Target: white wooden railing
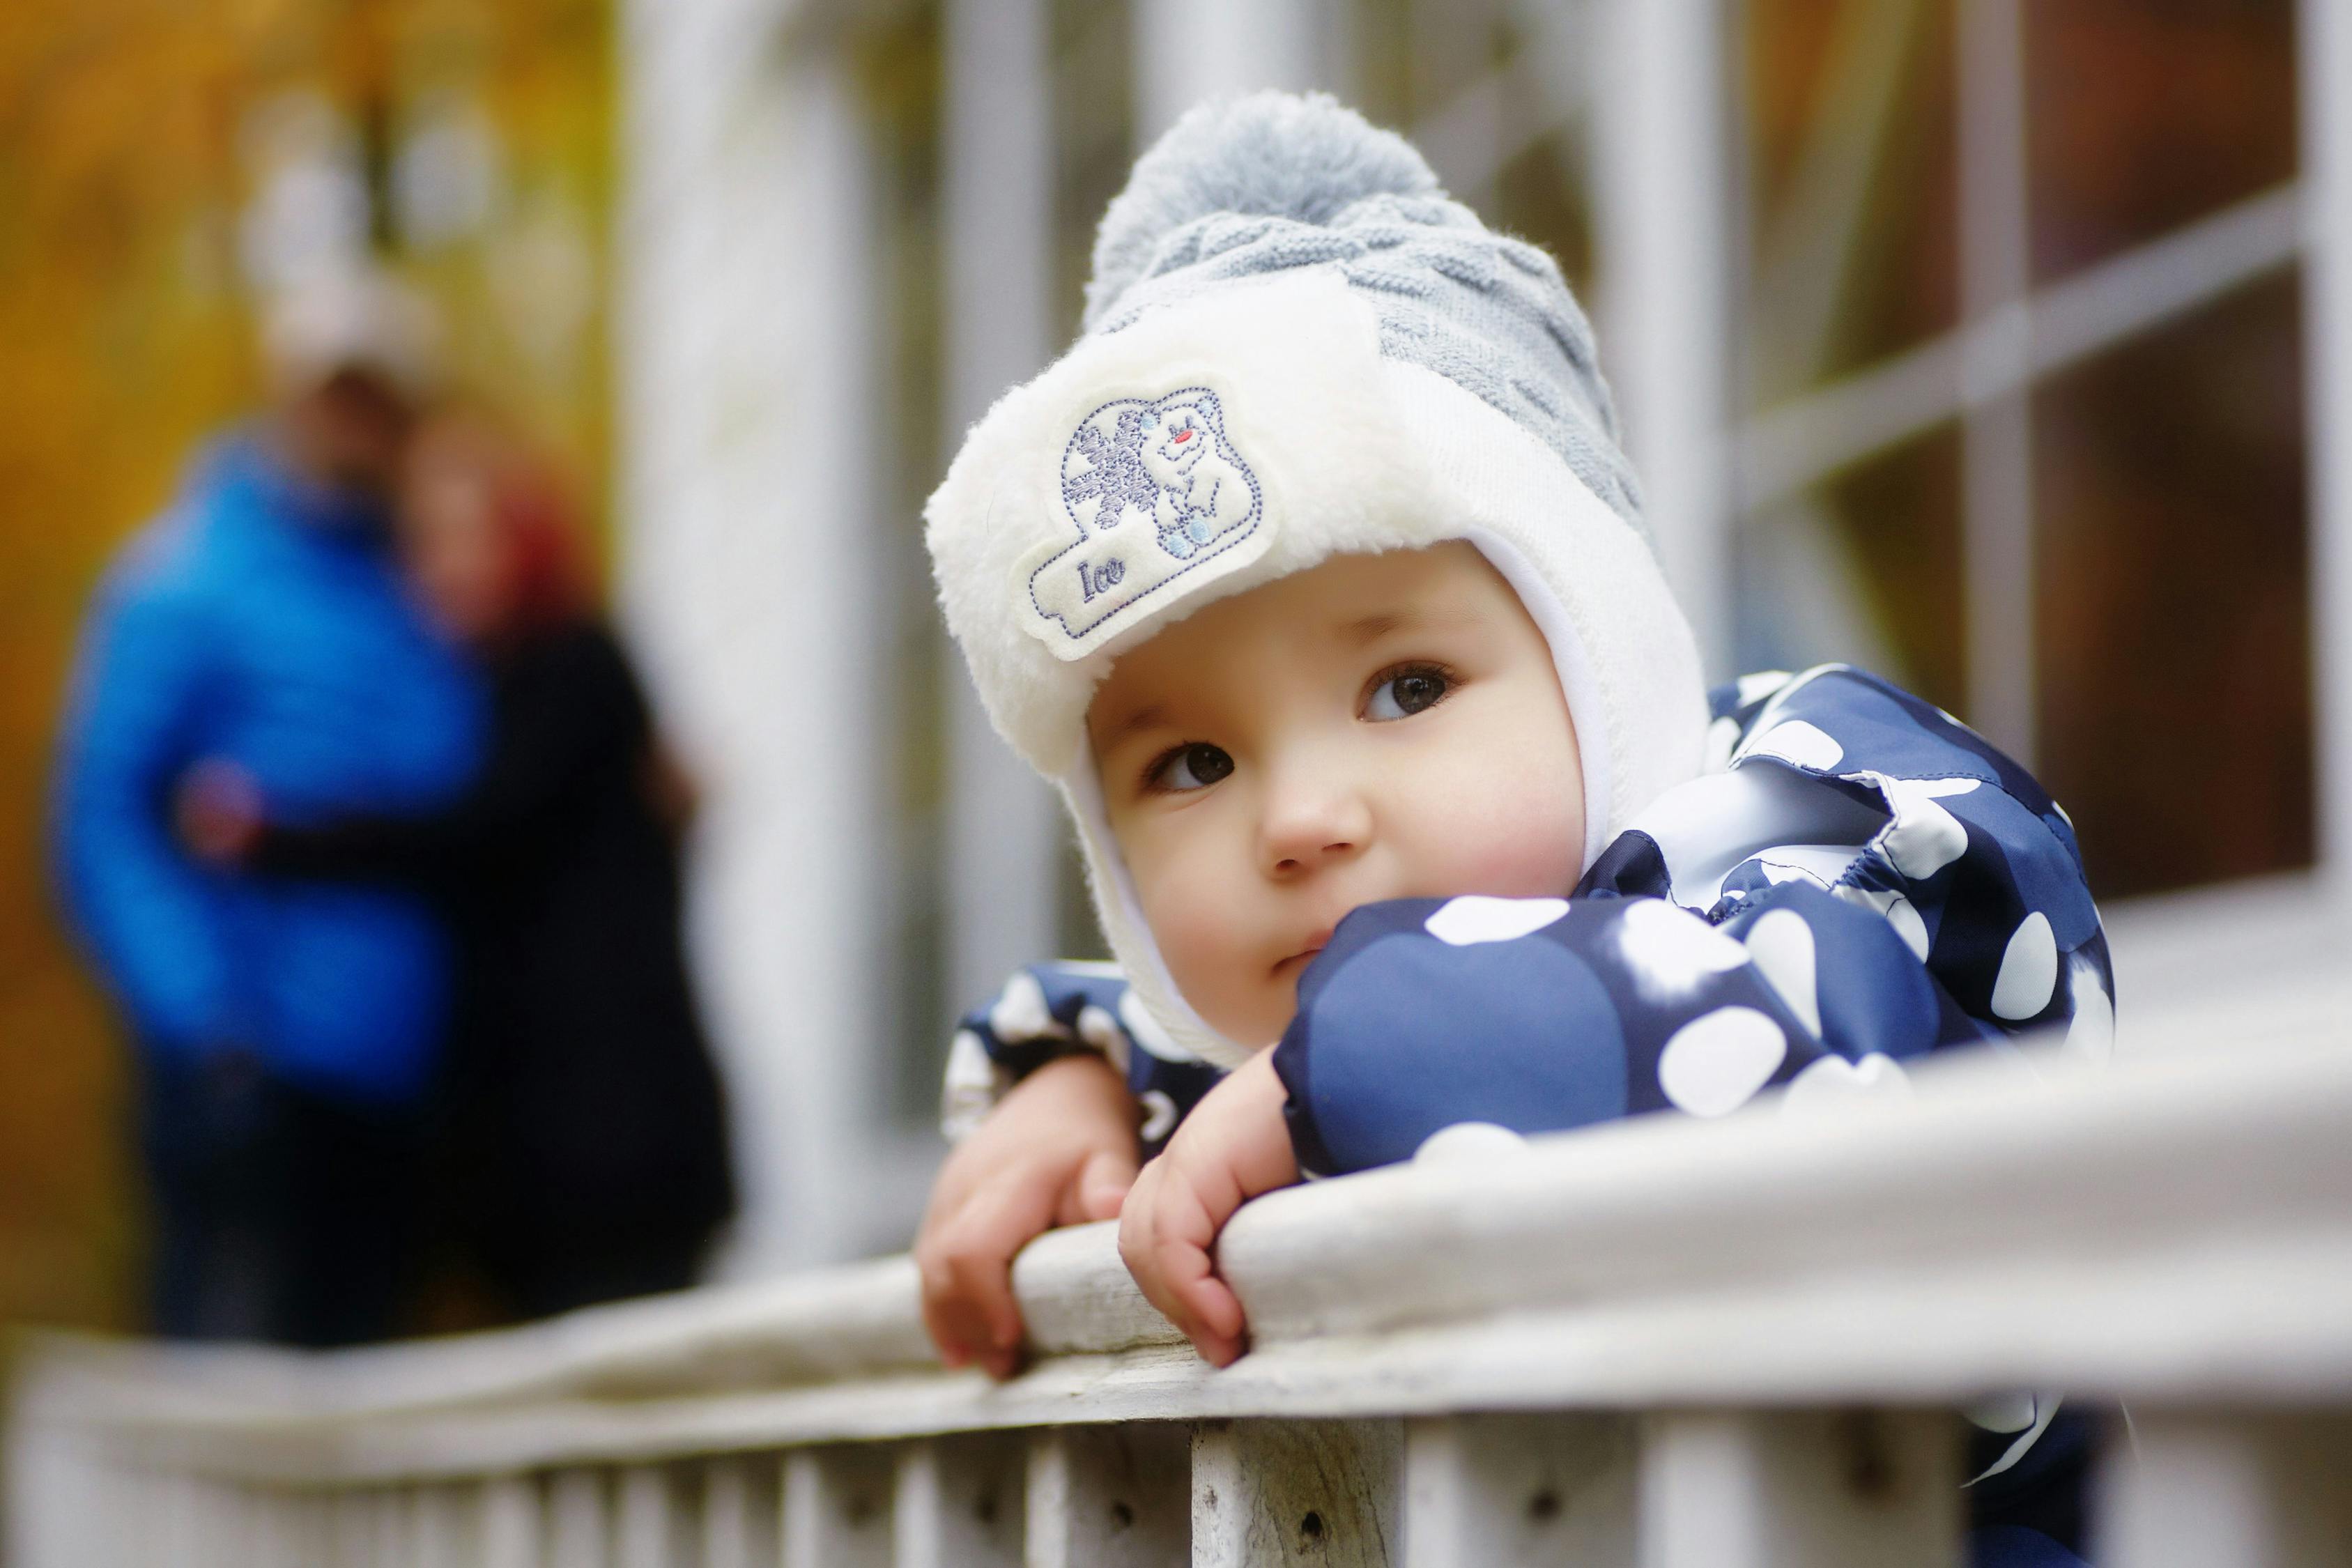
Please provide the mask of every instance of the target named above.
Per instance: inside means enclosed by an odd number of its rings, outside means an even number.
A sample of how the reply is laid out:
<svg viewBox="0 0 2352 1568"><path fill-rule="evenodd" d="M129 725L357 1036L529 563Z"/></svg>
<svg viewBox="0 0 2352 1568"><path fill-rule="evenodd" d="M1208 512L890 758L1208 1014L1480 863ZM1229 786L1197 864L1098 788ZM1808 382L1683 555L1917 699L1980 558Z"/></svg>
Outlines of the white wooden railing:
<svg viewBox="0 0 2352 1568"><path fill-rule="evenodd" d="M1870 1567L1956 1562L1961 1410L2004 1389L2056 1389L2107 1418L2093 1496L2100 1568L2263 1568L2352 1563L2352 991L2326 978L2135 1023L2123 1059L2095 1071L2064 1057L1939 1063L1898 1094L1792 1115L1763 1103L1717 1124L1659 1118L1522 1144L1457 1139L1449 1156L1269 1196L1236 1217L1221 1258L1252 1315L1256 1349L1229 1371L1207 1370L1139 1299L1103 1226L1050 1235L1023 1255L1016 1279L1039 1359L1003 1387L930 1363L903 1258L582 1313L530 1329L327 1355L43 1339L23 1349L8 1441L14 1568L486 1563L499 1568L1241 1563Z"/></svg>

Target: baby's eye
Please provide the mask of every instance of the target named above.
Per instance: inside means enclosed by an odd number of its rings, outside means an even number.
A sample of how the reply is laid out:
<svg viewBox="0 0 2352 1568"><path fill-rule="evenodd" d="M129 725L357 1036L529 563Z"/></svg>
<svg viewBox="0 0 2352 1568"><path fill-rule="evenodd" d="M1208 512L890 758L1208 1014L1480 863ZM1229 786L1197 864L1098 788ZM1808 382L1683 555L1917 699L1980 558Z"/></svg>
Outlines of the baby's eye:
<svg viewBox="0 0 2352 1568"><path fill-rule="evenodd" d="M1449 693L1452 683L1445 672L1432 667L1421 666L1402 669L1381 679L1368 695L1362 717L1372 721L1391 721L1410 717L1434 706Z"/></svg>
<svg viewBox="0 0 2352 1568"><path fill-rule="evenodd" d="M1230 755L1216 746L1196 742L1171 750L1153 764L1147 775L1146 784L1153 789L1172 793L1182 793L1205 788L1231 774L1234 766Z"/></svg>

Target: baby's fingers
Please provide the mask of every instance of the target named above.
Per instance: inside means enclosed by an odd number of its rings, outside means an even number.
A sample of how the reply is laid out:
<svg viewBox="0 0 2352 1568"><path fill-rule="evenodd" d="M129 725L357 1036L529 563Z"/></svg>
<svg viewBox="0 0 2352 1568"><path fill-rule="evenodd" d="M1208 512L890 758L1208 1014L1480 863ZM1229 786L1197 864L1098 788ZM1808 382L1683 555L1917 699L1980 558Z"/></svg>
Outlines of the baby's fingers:
<svg viewBox="0 0 2352 1568"><path fill-rule="evenodd" d="M1150 1301L1214 1364L1226 1365L1239 1355L1244 1316L1237 1299L1213 1272L1208 1248L1217 1228L1188 1183L1159 1167L1148 1170L1129 1196L1120 1232L1121 1255Z"/></svg>
<svg viewBox="0 0 2352 1568"><path fill-rule="evenodd" d="M1228 1366L1243 1353L1245 1316L1236 1295L1213 1271L1194 1281L1185 1291L1193 1324L1188 1334L1199 1353L1215 1366Z"/></svg>
<svg viewBox="0 0 2352 1568"><path fill-rule="evenodd" d="M1018 1366L1023 1325L1011 1279L1011 1263L1021 1247L1048 1226L1053 1194L1033 1180L1006 1179L988 1185L928 1242L919 1259L925 1285L927 1323L937 1322L933 1336L946 1352L950 1344L964 1348L996 1377L1009 1376Z"/></svg>
<svg viewBox="0 0 2352 1568"><path fill-rule="evenodd" d="M1082 1223L1117 1218L1138 1176L1136 1153L1129 1149L1104 1149L1089 1156L1074 1184L1077 1211L1067 1223Z"/></svg>
<svg viewBox="0 0 2352 1568"><path fill-rule="evenodd" d="M1156 1242L1160 1267L1184 1305L1185 1331L1203 1357L1220 1367L1230 1363L1241 1354L1245 1316L1237 1297L1214 1271L1210 1249L1220 1226L1190 1183L1173 1179L1164 1185Z"/></svg>

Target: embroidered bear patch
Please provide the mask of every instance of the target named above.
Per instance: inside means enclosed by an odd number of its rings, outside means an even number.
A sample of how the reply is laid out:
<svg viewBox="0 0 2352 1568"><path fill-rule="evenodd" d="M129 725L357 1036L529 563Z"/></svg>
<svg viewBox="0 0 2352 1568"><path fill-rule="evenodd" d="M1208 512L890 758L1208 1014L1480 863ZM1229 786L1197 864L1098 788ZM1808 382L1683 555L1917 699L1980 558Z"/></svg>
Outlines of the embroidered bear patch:
<svg viewBox="0 0 2352 1568"><path fill-rule="evenodd" d="M1264 510L1259 481L1224 432L1223 404L1214 391L1195 385L1154 399L1123 398L1101 405L1081 421L1065 447L1057 482L1064 516L1077 529L1077 542L1052 549L1027 577L1034 629L1067 658L1090 648L1114 616L1199 569L1258 531Z"/></svg>

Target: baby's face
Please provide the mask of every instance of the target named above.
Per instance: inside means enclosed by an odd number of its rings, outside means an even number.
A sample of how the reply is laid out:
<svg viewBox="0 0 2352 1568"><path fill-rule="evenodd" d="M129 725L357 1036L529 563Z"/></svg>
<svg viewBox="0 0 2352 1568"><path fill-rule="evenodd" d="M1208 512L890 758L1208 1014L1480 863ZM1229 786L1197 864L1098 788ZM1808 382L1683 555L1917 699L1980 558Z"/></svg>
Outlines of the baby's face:
<svg viewBox="0 0 2352 1568"><path fill-rule="evenodd" d="M1343 916L1361 904L1397 898L1475 893L1516 897L1565 894L1579 874L1585 832L1579 748L1547 643L1513 591L1470 544L1453 542L1421 551L1347 556L1211 605L1120 658L1094 697L1087 724L1111 826L1155 939L1179 988L1205 1022L1234 1042L1256 1047L1277 1038L1296 1008L1296 980Z"/></svg>

